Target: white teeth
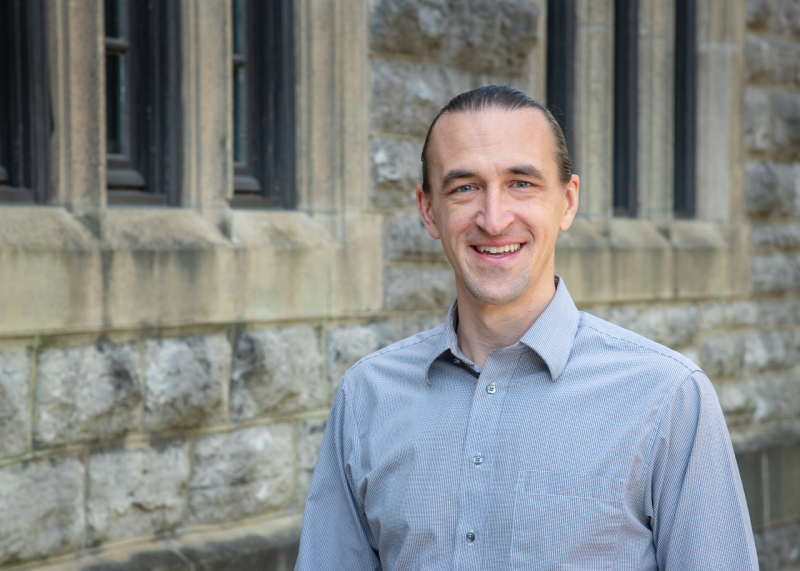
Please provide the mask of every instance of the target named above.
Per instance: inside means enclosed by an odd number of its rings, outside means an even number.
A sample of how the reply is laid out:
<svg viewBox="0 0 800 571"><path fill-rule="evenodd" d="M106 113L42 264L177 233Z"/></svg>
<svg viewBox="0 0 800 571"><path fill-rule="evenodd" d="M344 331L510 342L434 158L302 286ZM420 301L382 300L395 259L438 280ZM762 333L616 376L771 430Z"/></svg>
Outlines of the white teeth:
<svg viewBox="0 0 800 571"><path fill-rule="evenodd" d="M476 246L476 249L480 252L484 253L499 254L513 252L517 251L521 246L519 243L496 247L492 246Z"/></svg>

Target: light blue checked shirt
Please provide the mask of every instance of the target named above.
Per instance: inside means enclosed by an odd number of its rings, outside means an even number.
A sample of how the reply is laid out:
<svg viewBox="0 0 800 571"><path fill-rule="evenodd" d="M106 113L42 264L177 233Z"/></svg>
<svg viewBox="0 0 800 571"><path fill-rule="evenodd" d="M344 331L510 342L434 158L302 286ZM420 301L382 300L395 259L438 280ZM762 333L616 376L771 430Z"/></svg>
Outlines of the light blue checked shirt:
<svg viewBox="0 0 800 571"><path fill-rule="evenodd" d="M726 425L712 385L696 364L663 346L577 310L563 282L556 278L557 292L546 310L517 344L491 353L482 370L462 356L456 337L457 311L454 302L444 325L404 340L363 358L345 374L333 405L306 504L297 570L451 570L564 569L587 570L757 570L758 566L747 508Z"/></svg>

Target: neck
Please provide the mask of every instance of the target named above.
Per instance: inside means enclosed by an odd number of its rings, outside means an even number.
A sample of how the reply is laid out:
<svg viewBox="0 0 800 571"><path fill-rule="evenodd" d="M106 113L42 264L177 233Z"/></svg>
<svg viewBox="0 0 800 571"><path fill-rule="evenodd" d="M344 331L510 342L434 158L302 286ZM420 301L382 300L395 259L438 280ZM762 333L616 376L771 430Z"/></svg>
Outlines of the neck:
<svg viewBox="0 0 800 571"><path fill-rule="evenodd" d="M551 273L547 279L529 294L512 303L500 306L496 306L483 303L473 297L458 284L458 317L457 336L460 348L464 356L483 368L489 354L495 350L504 348L514 344L523 336L548 306L555 293L554 277Z"/></svg>

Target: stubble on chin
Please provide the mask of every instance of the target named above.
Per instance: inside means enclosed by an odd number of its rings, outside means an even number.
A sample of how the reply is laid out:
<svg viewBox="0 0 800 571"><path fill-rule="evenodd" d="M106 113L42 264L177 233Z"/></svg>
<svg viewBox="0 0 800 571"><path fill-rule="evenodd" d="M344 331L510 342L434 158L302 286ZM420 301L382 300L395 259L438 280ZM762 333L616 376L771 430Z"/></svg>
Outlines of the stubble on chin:
<svg viewBox="0 0 800 571"><path fill-rule="evenodd" d="M462 273L462 281L467 292L479 302L487 305L500 306L506 305L514 302L521 298L529 288L531 284L531 275L525 271L513 277L504 274L508 273L498 269L485 271L483 276L479 277L470 272Z"/></svg>

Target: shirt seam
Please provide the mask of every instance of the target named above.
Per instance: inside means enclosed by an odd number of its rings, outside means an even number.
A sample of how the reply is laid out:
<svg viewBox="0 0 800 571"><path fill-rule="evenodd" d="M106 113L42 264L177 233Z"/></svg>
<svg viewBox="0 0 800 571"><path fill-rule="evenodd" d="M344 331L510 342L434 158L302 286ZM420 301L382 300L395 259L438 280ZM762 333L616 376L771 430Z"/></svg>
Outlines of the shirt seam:
<svg viewBox="0 0 800 571"><path fill-rule="evenodd" d="M662 403L652 432L650 437L644 463L646 473L651 471L651 465L655 444L661 423L662 423L668 407L667 404L672 402L675 394L688 380L693 378L696 371L694 371L684 377L673 386ZM698 391L698 397L702 402L702 395L700 390L696 388ZM653 519L655 522L656 514L655 509L653 509ZM651 495L651 503L653 499ZM650 479L652 480L652 474ZM643 488L641 491L644 492Z"/></svg>
<svg viewBox="0 0 800 571"><path fill-rule="evenodd" d="M593 330L597 333L619 341L631 344L664 357L672 360L681 366L686 370L689 371L689 376L693 375L696 372L703 370L698 367L693 369L671 355L632 340L619 337L598 329L592 325L585 323L584 326Z"/></svg>
<svg viewBox="0 0 800 571"><path fill-rule="evenodd" d="M409 344L394 348L386 347L362 358L358 361L345 373L345 377L349 377L351 371L353 371L362 364L370 360L387 354L393 352L408 348L424 342L434 336L444 334L441 332L437 333L433 333L419 340Z"/></svg>

